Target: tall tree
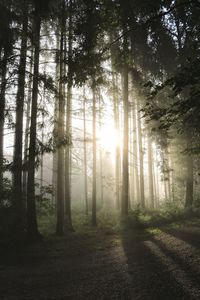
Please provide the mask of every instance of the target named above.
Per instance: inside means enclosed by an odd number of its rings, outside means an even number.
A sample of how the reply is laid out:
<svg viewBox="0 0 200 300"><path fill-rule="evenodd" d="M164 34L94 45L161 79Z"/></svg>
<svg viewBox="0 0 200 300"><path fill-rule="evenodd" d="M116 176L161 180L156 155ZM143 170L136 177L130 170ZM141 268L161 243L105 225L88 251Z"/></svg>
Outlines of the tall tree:
<svg viewBox="0 0 200 300"><path fill-rule="evenodd" d="M27 99L26 103L25 118L25 124L24 143L24 151L23 170L23 180L22 178L23 184L23 195L26 200L27 196L27 175L28 155L29 138L30 120L31 105L32 89L32 84L33 60L33 54L34 56L33 50L33 46L31 49L31 56L29 66L28 86Z"/></svg>
<svg viewBox="0 0 200 300"><path fill-rule="evenodd" d="M72 23L73 4L72 0L69 0L68 7L69 22L68 23L69 30L68 35L68 72L67 77L68 81L67 90L66 116L66 136L68 136L70 141L71 139L71 121L72 99L72 92L73 80L72 59L72 44L73 40ZM71 209L71 197L70 170L71 158L70 151L71 147L70 148L70 142L69 145L66 145L65 154L65 215L66 213L65 219L65 223L66 229L71 230L72 230Z"/></svg>
<svg viewBox="0 0 200 300"><path fill-rule="evenodd" d="M13 15L11 12L11 1L1 2L0 5L0 62L0 78L1 82L0 87L0 195L3 191L3 183L4 161L4 126L5 118L6 96L6 89L8 86L7 73L9 64L11 61L11 56L13 52L13 48L15 37L14 31L11 25L13 20Z"/></svg>
<svg viewBox="0 0 200 300"><path fill-rule="evenodd" d="M133 171L135 175L134 177L135 179L135 189L136 187L135 193L137 201L138 204L140 200L140 191L139 180L139 176L138 163L139 165L138 156L138 145L137 128L137 118L136 120L137 115L136 108L135 99L134 97L133 110L133 166L134 170Z"/></svg>
<svg viewBox="0 0 200 300"><path fill-rule="evenodd" d="M84 152L84 184L85 202L85 210L87 216L88 214L88 192L87 175L87 143L86 126L86 100L85 93L85 89L84 87L83 100L83 134Z"/></svg>
<svg viewBox="0 0 200 300"><path fill-rule="evenodd" d="M2 67L1 74L1 78L0 97L0 104L1 102L0 109L0 195L3 191L3 174L4 170L3 166L4 160L4 129L5 109L5 96L7 80L6 78L7 70L8 57L8 53L6 48L4 48L4 53Z"/></svg>
<svg viewBox="0 0 200 300"><path fill-rule="evenodd" d="M113 103L114 123L115 132L117 140L115 151L115 183L116 203L116 208L119 209L120 207L120 166L121 164L120 159L121 161L120 154L119 135L119 109L118 96L117 79L117 75L115 71L115 66L114 62L115 60L115 51L114 47L111 47L111 56L112 76L112 85ZM113 38L111 34L111 38L110 40L112 44L113 42Z"/></svg>
<svg viewBox="0 0 200 300"><path fill-rule="evenodd" d="M97 152L96 139L96 96L95 83L93 82L92 90L93 96L92 108L93 122L93 132L92 136L93 140L93 165L92 184L92 225L95 226L97 225L96 208L96 189L97 191L96 185L97 187L96 178L96 167L97 163L96 156Z"/></svg>
<svg viewBox="0 0 200 300"><path fill-rule="evenodd" d="M147 135L148 143L148 173L149 189L149 193L150 205L151 209L154 209L155 204L154 203L154 188L153 171L153 162L152 149L152 145L150 133L148 131Z"/></svg>
<svg viewBox="0 0 200 300"><path fill-rule="evenodd" d="M33 37L34 55L33 78L32 102L31 113L30 133L29 152L28 170L27 189L27 230L29 235L35 236L39 236L36 213L35 190L35 167L36 149L37 127L37 122L38 100L38 95L39 73L39 69L40 47L40 39L41 23L42 15L47 7L44 1L40 2L36 0L34 2L33 30Z"/></svg>
<svg viewBox="0 0 200 300"><path fill-rule="evenodd" d="M143 137L142 133L141 118L141 112L140 114L138 103L137 104L137 119L138 125L137 123L138 131L138 140L139 154L139 158L140 176L140 204L142 209L145 209L145 204L144 187L144 161L143 144Z"/></svg>
<svg viewBox="0 0 200 300"><path fill-rule="evenodd" d="M64 70L64 44L65 22L65 1L63 0L61 5L62 9L62 13L60 23L60 40L59 63L59 83L58 102L59 100L58 107L58 122L57 126L58 154L57 159L58 157L57 166L57 215L56 232L59 236L64 234L64 199L65 195L64 186L64 160L65 162L64 153L64 117L65 105L65 101L63 93L64 89L63 90Z"/></svg>
<svg viewBox="0 0 200 300"><path fill-rule="evenodd" d="M128 215L128 210L129 188L129 134L129 82L128 65L127 61L128 49L127 24L127 15L126 8L124 8L124 4L120 4L122 5L122 18L123 40L123 61L122 80L123 88L122 86L123 100L123 139L122 162L122 188L121 211L121 217L124 218Z"/></svg>
<svg viewBox="0 0 200 300"><path fill-rule="evenodd" d="M14 148L13 169L13 197L15 209L16 219L15 229L23 230L25 225L25 203L23 198L22 181L22 163L23 141L23 128L24 108L25 88L26 66L27 50L28 28L28 3L24 0L22 4L22 27L21 40L20 59L18 73L18 88L16 102L16 113L15 136Z"/></svg>
<svg viewBox="0 0 200 300"><path fill-rule="evenodd" d="M185 208L191 210L193 205L193 192L194 178L193 163L193 158L192 154L187 154L186 157L186 191L185 204ZM192 141L191 140L190 133L188 133L188 150L189 148L190 150Z"/></svg>
<svg viewBox="0 0 200 300"><path fill-rule="evenodd" d="M104 185L103 178L103 160L102 145L100 145L99 150L100 169L100 201L102 208L104 204L104 188L103 183ZM101 94L99 90L99 96L98 94L99 98L99 127L100 137L102 133L102 111Z"/></svg>

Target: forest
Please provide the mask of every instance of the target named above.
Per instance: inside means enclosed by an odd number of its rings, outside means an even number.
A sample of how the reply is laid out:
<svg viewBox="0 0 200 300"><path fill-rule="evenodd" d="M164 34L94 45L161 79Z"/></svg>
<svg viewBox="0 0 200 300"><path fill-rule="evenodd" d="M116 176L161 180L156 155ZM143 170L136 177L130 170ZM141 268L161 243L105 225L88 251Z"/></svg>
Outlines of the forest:
<svg viewBox="0 0 200 300"><path fill-rule="evenodd" d="M200 0L193 0L0 0L0 283L0 299L38 299L93 299L200 299L200 84Z"/></svg>

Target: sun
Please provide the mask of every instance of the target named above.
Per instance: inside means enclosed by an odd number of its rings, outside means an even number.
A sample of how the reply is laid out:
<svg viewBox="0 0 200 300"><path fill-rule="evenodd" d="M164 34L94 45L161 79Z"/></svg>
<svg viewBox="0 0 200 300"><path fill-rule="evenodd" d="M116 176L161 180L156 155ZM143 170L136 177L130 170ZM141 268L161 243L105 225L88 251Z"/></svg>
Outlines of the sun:
<svg viewBox="0 0 200 300"><path fill-rule="evenodd" d="M102 148L107 152L114 154L116 148L119 143L119 139L116 131L114 127L110 124L105 124L107 125L102 126L102 128L100 132L99 133L99 143Z"/></svg>

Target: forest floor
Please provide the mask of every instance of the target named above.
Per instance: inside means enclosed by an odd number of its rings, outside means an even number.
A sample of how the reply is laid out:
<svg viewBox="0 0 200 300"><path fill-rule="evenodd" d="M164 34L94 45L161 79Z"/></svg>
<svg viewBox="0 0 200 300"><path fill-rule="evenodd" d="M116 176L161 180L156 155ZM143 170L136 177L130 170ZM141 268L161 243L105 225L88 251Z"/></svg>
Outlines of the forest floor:
<svg viewBox="0 0 200 300"><path fill-rule="evenodd" d="M129 230L117 233L112 231L96 230L86 233L73 233L68 237L62 238L50 237L37 243L21 246L16 244L11 247L1 248L0 255L0 300L19 300L32 299L36 300L93 299L154 299L167 299L171 300L180 299L200 299L200 221L196 219L181 223L177 223L167 226L137 230Z"/></svg>

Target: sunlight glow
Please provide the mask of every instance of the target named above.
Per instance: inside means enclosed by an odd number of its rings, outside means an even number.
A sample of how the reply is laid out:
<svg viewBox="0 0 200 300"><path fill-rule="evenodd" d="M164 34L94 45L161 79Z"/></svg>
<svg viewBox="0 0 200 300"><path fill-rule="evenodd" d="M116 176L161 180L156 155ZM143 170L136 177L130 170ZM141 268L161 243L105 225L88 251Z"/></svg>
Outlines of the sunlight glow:
<svg viewBox="0 0 200 300"><path fill-rule="evenodd" d="M100 133L99 134L99 142L102 148L107 152L114 154L115 150L117 145L119 145L119 139L116 132L115 128L111 124L107 124L103 126Z"/></svg>

